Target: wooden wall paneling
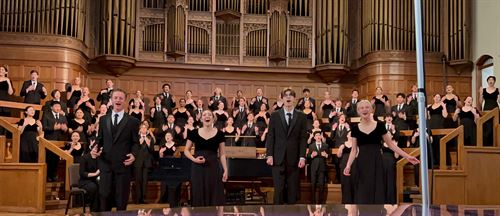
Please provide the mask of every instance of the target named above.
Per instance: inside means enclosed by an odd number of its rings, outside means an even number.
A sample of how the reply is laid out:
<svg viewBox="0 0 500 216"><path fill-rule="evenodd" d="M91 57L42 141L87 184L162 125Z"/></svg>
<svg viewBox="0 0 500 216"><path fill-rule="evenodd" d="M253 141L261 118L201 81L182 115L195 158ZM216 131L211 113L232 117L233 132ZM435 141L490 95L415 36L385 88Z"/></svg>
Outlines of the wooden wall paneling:
<svg viewBox="0 0 500 216"><path fill-rule="evenodd" d="M0 179L2 179L2 184L0 184L0 191L2 191L2 196L0 196L0 212L19 212L42 213L45 211L45 199L46 163L4 163L0 165Z"/></svg>
<svg viewBox="0 0 500 216"><path fill-rule="evenodd" d="M467 193L466 188L466 174L460 171L436 170L434 174L434 184L433 203L438 205L443 204L455 204L460 205L466 204L466 197ZM431 182L431 180L428 181Z"/></svg>
<svg viewBox="0 0 500 216"><path fill-rule="evenodd" d="M496 205L500 204L500 187L496 186L500 181L500 167L497 165L500 164L500 148L487 148L465 147L467 157L466 158L467 182L466 180L467 198L467 205Z"/></svg>

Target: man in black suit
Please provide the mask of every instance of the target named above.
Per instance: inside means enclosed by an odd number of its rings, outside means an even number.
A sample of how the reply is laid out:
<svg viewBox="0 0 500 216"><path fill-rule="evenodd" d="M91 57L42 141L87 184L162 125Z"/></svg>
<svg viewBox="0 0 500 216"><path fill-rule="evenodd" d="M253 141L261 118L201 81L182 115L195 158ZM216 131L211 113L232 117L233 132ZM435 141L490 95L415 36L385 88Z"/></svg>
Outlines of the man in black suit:
<svg viewBox="0 0 500 216"><path fill-rule="evenodd" d="M172 87L168 84L165 84L162 86L163 92L158 95L159 96L160 96L162 103L161 101L162 106L166 107L169 113L172 113L172 111L176 106L175 98L170 92L170 87Z"/></svg>
<svg viewBox="0 0 500 216"><path fill-rule="evenodd" d="M327 152L331 152L327 143L322 142L323 136L320 131L315 131L313 134L315 142L312 143L309 147L309 151L308 156L311 160L311 182L312 202L313 204L322 203L324 202L325 176L326 172L327 160L330 154ZM317 190L319 187L319 196L317 196Z"/></svg>
<svg viewBox="0 0 500 216"><path fill-rule="evenodd" d="M96 100L101 102L101 104L106 104L109 109L110 104L111 106L110 99L114 86L114 84L112 80L111 79L107 79L106 82L106 88L102 89L99 93Z"/></svg>
<svg viewBox="0 0 500 216"><path fill-rule="evenodd" d="M153 107L151 107L150 112L150 120L152 124L152 127L157 129L159 131L166 122L168 114L169 113L167 108L163 105L162 104L161 97L159 96L155 96L154 99L155 103Z"/></svg>
<svg viewBox="0 0 500 216"><path fill-rule="evenodd" d="M329 117L329 122L333 124L338 122L339 116L340 116L346 112L342 106L342 101L339 99L335 101L335 106L331 111Z"/></svg>
<svg viewBox="0 0 500 216"><path fill-rule="evenodd" d="M311 105L310 109L311 108L315 113L315 107L316 109L315 103L315 99L311 97L310 96L310 90L308 88L304 88L306 89L303 89L303 97L298 100L298 105L297 103L296 109L303 110L305 109L304 105L305 101L309 101Z"/></svg>
<svg viewBox="0 0 500 216"><path fill-rule="evenodd" d="M412 85L411 89L411 93L407 95L406 105L407 103L408 107L408 110L407 108L406 114L408 118L408 121L410 129L414 130L415 129L419 126L417 126L416 118L418 114L418 102L417 97L418 93L418 89L417 85Z"/></svg>
<svg viewBox="0 0 500 216"><path fill-rule="evenodd" d="M338 122L334 123L332 126L332 130L330 136L331 139L333 143L333 148L338 148L342 145L348 140L347 135L350 129L349 124L346 123L346 115L342 114L338 117ZM335 177L338 183L339 181L340 183L340 177L341 173L340 168L340 160L338 157L334 157L333 156L332 161L335 167Z"/></svg>
<svg viewBox="0 0 500 216"><path fill-rule="evenodd" d="M394 124L399 132L401 130L409 130L410 128L410 123L407 118L407 113L410 108L410 106L406 104L406 101L405 94L401 93L398 93L396 99L397 105L392 106L391 111L391 112L393 119ZM398 146L402 148L406 148L408 140L407 137L403 136L397 136L399 137L398 142Z"/></svg>
<svg viewBox="0 0 500 216"><path fill-rule="evenodd" d="M218 110L219 103L222 102L224 105L224 110L227 110L227 99L223 96L222 95L222 90L219 88L215 88L214 93L214 95L210 97L209 102L209 109L212 111Z"/></svg>
<svg viewBox="0 0 500 216"><path fill-rule="evenodd" d="M204 108L203 107L203 100L199 99L198 101L197 99L197 108L194 112L195 122L194 126L196 127L197 126L202 127L202 123L201 119Z"/></svg>
<svg viewBox="0 0 500 216"><path fill-rule="evenodd" d="M233 111L234 125L234 127L240 128L240 129L247 123L247 119L248 111L246 105L245 99L244 98L240 98L239 100L238 107L235 107Z"/></svg>
<svg viewBox="0 0 500 216"><path fill-rule="evenodd" d="M101 203L101 211L110 211L113 204L116 204L117 211L126 210L130 190L130 183L132 172L132 165L135 160L135 156L139 149L139 137L138 135L140 122L135 118L127 114L124 110L127 105L126 98L126 94L123 90L115 89L112 94L111 98L113 109L110 113L102 117L99 123L99 132L96 142L99 146L100 156L98 162L100 173L99 191Z"/></svg>
<svg viewBox="0 0 500 216"><path fill-rule="evenodd" d="M272 166L273 181L275 189L274 196L274 204L282 204L286 202L289 204L295 204L299 198L300 187L299 176L299 170L305 166L307 144L306 119L305 114L300 111L294 109L293 104L295 100L295 93L292 89L287 89L282 92L282 97L284 101L284 108L272 114L270 120L266 146L267 160L267 164ZM283 197L287 197L286 201Z"/></svg>
<svg viewBox="0 0 500 216"><path fill-rule="evenodd" d="M44 133L44 138L48 140L63 141L67 140L68 134L67 135L68 127L68 122L66 118L65 114L62 110L60 102L56 101L51 101L51 110L44 113L42 120L42 125ZM47 180L50 182L57 180L57 165L60 157L50 151L46 151L47 173Z"/></svg>
<svg viewBox="0 0 500 216"><path fill-rule="evenodd" d="M39 104L40 104L42 99L46 98L47 94L47 90L42 83L38 82L39 73L35 70L31 70L30 75L31 79L24 82L21 89L20 94L21 97L24 97L24 103Z"/></svg>
<svg viewBox="0 0 500 216"><path fill-rule="evenodd" d="M244 124L241 129L241 136L245 136L241 141L241 146L248 146L255 147L257 143L258 139L261 139L258 135L258 128L256 124L254 122L254 114L252 113L248 113L247 116L247 123Z"/></svg>
<svg viewBox="0 0 500 216"><path fill-rule="evenodd" d="M264 97L262 88L257 88L256 93L257 91L257 96L253 98L252 99L250 102L249 108L255 115L259 113L261 105L264 104L266 104L266 110L269 110L269 103L268 98Z"/></svg>
<svg viewBox="0 0 500 216"><path fill-rule="evenodd" d="M347 102L345 108L347 117L351 118L352 117L356 117L358 116L357 111L357 102L359 102L358 97L359 97L359 93L358 90L354 89L353 91L352 89L351 100Z"/></svg>

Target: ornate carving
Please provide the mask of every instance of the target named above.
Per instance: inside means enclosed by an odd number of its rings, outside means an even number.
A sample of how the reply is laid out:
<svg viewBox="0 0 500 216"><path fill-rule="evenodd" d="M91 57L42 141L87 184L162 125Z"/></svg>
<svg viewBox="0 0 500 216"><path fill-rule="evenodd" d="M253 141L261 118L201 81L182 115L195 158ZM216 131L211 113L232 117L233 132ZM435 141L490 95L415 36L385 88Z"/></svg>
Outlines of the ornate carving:
<svg viewBox="0 0 500 216"><path fill-rule="evenodd" d="M313 20L311 17L303 17L293 16L289 16L289 19L290 25L307 25L312 26Z"/></svg>
<svg viewBox="0 0 500 216"><path fill-rule="evenodd" d="M160 18L149 18L141 17L139 20L140 26L141 28L147 25L158 24L163 24L165 20L166 19Z"/></svg>
<svg viewBox="0 0 500 216"><path fill-rule="evenodd" d="M307 34L308 38L310 39L312 35L312 26L304 25L290 25L290 30L301 32Z"/></svg>
<svg viewBox="0 0 500 216"><path fill-rule="evenodd" d="M246 14L244 17L243 22L246 23L255 23L266 24L267 26L267 22L268 16L266 15L262 15L250 14Z"/></svg>
<svg viewBox="0 0 500 216"><path fill-rule="evenodd" d="M97 63L105 68L109 74L118 77L122 75L129 70L134 67L136 63L136 59L131 57L120 55L113 55L109 54L107 55L103 55L98 57L94 59Z"/></svg>
<svg viewBox="0 0 500 216"><path fill-rule="evenodd" d="M212 22L212 17L211 12L199 11L189 11L188 16L188 20L206 21Z"/></svg>
<svg viewBox="0 0 500 216"><path fill-rule="evenodd" d="M139 10L139 12L138 16L141 17L153 17L157 18L164 17L165 15L165 9L155 9L147 8L143 8Z"/></svg>
<svg viewBox="0 0 500 216"><path fill-rule="evenodd" d="M252 31L257 30L263 29L267 29L267 24L263 24L249 23L245 23L243 27L244 31L243 29L244 32L245 38L247 34Z"/></svg>
<svg viewBox="0 0 500 216"><path fill-rule="evenodd" d="M189 25L201 28L207 30L209 34L211 33L212 25L212 23L208 21L202 21L192 20L188 20L188 25Z"/></svg>
<svg viewBox="0 0 500 216"><path fill-rule="evenodd" d="M270 0L269 5L270 3L269 10L271 13L275 11L282 12L286 12L288 9L288 0Z"/></svg>
<svg viewBox="0 0 500 216"><path fill-rule="evenodd" d="M82 53L88 57L89 55L87 46L81 41L75 38L65 36L51 35L41 35L26 33L14 33L0 32L0 40L2 44L23 45L48 46L52 46L63 47L76 50Z"/></svg>

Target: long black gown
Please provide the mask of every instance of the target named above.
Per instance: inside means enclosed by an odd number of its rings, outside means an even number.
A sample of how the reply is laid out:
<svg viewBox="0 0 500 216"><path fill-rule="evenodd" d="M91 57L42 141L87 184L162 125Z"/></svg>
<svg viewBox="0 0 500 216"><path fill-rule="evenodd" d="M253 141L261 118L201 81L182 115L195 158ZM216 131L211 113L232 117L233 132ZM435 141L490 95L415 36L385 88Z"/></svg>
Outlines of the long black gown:
<svg viewBox="0 0 500 216"><path fill-rule="evenodd" d="M130 113L131 116L139 120L140 121L142 121L143 114L140 112L137 113L133 111Z"/></svg>
<svg viewBox="0 0 500 216"><path fill-rule="evenodd" d="M432 108L432 104L426 109L429 111L430 117L430 121L429 128L432 129L439 129L443 128L444 124L444 118L442 114L443 110L443 109L442 105L435 109ZM433 151L434 165L439 165L440 157L440 140L441 136L433 136L432 151Z"/></svg>
<svg viewBox="0 0 500 216"><path fill-rule="evenodd" d="M325 104L324 106L323 104L322 111L322 118L328 118L330 114L330 113L334 108L333 104Z"/></svg>
<svg viewBox="0 0 500 216"><path fill-rule="evenodd" d="M195 129L188 134L188 140L194 143L195 149L195 153L194 157L203 156L205 159L205 163L201 164L193 163L191 169L192 199L192 206L196 207L199 206L219 206L225 204L224 188L222 180L223 172L218 156L219 144L225 142L224 132L218 130L215 136L208 139L201 137L198 129Z"/></svg>
<svg viewBox="0 0 500 216"><path fill-rule="evenodd" d="M215 113L215 115L217 119L217 120L214 125L217 129L222 130L226 125L226 121L227 123L228 117L223 113L221 114Z"/></svg>
<svg viewBox="0 0 500 216"><path fill-rule="evenodd" d="M458 115L460 120L460 124L464 126L464 145L470 146L476 143L476 125L474 119L474 115L471 110L470 110L466 112L461 109Z"/></svg>
<svg viewBox="0 0 500 216"><path fill-rule="evenodd" d="M189 116L187 108L186 111L182 112L178 111L174 114L175 120L175 124L180 127L183 128L187 122Z"/></svg>
<svg viewBox="0 0 500 216"><path fill-rule="evenodd" d="M446 105L446 109L448 113L448 116L445 118L444 123L444 128L454 128L458 127L458 123L454 121L452 117L455 112L457 108L457 101L453 99L449 99L445 98L442 102Z"/></svg>
<svg viewBox="0 0 500 216"><path fill-rule="evenodd" d="M306 130L309 131L313 128L313 124L314 120L313 112L311 111L310 113L306 114Z"/></svg>
<svg viewBox="0 0 500 216"><path fill-rule="evenodd" d="M368 133L361 132L358 125L354 125L351 132L353 138L357 138L357 143L359 147L359 154L357 158L357 166L358 176L356 185L355 200L355 204L384 204L386 200L385 189L383 162L381 151L382 145L382 136L388 133L383 123L378 120L375 129Z"/></svg>
<svg viewBox="0 0 500 216"><path fill-rule="evenodd" d="M67 106L72 109L74 108L74 107L80 99L82 95L82 91L80 90L76 90L71 93L70 97L67 102ZM70 88L69 90L71 90Z"/></svg>
<svg viewBox="0 0 500 216"><path fill-rule="evenodd" d="M486 111L491 110L497 107L498 107L497 98L500 93L498 88L496 88L494 92L490 93L487 92L486 88L484 88L482 94L482 95L484 102L483 111ZM483 146L492 146L493 144L493 120L488 120L490 121L486 121L483 125Z"/></svg>
<svg viewBox="0 0 500 216"><path fill-rule="evenodd" d="M340 176L341 185L342 199L342 204L355 204L355 196L356 182L357 170L355 169L357 166L357 160L354 160L352 166L351 164L350 176L346 176L342 174ZM343 171L346 167L350 152L351 152L351 148L346 146L345 147L342 152L342 156L340 159L340 173L343 173Z"/></svg>
<svg viewBox="0 0 500 216"><path fill-rule="evenodd" d="M383 156L382 154L383 161L384 175L384 179L386 191L386 197L385 203L390 204L396 204L397 202L396 176L396 158L394 157L394 153L391 149L384 146L385 147L382 147Z"/></svg>
<svg viewBox="0 0 500 216"><path fill-rule="evenodd" d="M9 96L8 91L10 79L9 81L5 80L0 82L0 100L8 101L9 100ZM0 108L0 116L8 116L12 115L9 113L11 113L9 108L1 107Z"/></svg>
<svg viewBox="0 0 500 216"><path fill-rule="evenodd" d="M28 124L26 125L20 138L20 162L31 163L37 163L38 161L38 140L37 142L36 138L38 135L38 126L36 123L32 125ZM25 119L21 119L18 123L19 127L23 125Z"/></svg>
<svg viewBox="0 0 500 216"><path fill-rule="evenodd" d="M224 136L232 136L230 137L225 138L225 145L228 146L236 146L236 144L235 137L231 137L234 136L236 136L237 132L236 128L233 128L232 132L228 132L226 127L226 130L224 132Z"/></svg>
<svg viewBox="0 0 500 216"><path fill-rule="evenodd" d="M72 129L72 130L76 130L77 128L81 126L83 129L83 131L81 132L79 132L80 138L79 142L87 143L88 145L88 138L87 131L89 126L89 122L85 120L83 123L79 123L74 119L72 120L70 120L68 127Z"/></svg>
<svg viewBox="0 0 500 216"><path fill-rule="evenodd" d="M374 111L374 117L380 117L380 116L384 117L386 113L385 103L381 100L374 96L373 99L375 100L374 105L375 106ZM384 95L380 98L384 98L386 102L387 101L389 100L387 96L385 95ZM376 118L375 120L377 120Z"/></svg>

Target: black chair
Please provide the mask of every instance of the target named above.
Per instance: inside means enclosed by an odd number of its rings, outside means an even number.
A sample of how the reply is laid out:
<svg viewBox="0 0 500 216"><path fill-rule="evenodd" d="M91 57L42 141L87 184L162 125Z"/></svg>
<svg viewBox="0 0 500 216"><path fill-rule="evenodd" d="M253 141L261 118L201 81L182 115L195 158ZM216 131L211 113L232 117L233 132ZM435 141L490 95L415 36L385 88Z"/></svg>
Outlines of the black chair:
<svg viewBox="0 0 500 216"><path fill-rule="evenodd" d="M85 197L86 191L83 189L79 188L78 182L80 178L79 169L79 164L73 164L68 168L69 176L70 188L70 192L67 203L65 213L66 216L68 212L68 211L71 201L72 196L81 195L81 197L83 201L83 213L85 213L85 205L86 207L85 201Z"/></svg>

